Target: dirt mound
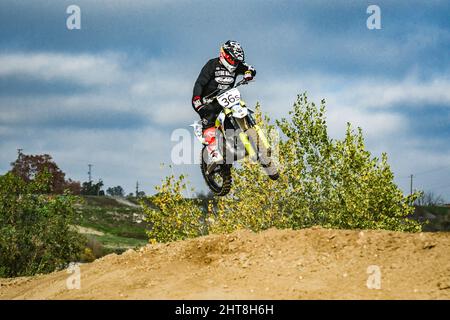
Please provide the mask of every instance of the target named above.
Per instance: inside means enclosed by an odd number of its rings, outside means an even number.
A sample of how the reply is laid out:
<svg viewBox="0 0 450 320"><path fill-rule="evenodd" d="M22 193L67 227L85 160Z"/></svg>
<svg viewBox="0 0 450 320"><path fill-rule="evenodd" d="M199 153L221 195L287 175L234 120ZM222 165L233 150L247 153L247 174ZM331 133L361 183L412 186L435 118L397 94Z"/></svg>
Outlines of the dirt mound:
<svg viewBox="0 0 450 320"><path fill-rule="evenodd" d="M80 289L68 289L66 282L71 275L66 270L36 277L0 280L0 299L7 299L450 299L450 233L424 233L416 234L381 231L353 231L312 228L297 231L272 229L259 233L241 231L226 235L212 235L200 238L163 244L149 245L137 251L130 250L121 255L109 255L92 263L80 265ZM368 277L379 276L375 282L377 286L368 289Z"/></svg>

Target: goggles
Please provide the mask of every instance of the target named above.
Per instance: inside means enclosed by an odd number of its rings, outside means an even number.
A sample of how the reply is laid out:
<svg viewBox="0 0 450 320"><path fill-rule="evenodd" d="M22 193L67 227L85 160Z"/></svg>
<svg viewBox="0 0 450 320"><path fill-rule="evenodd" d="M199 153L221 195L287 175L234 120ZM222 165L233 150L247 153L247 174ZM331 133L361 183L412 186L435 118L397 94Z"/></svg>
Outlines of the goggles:
<svg viewBox="0 0 450 320"><path fill-rule="evenodd" d="M221 50L221 56L230 64L234 66L238 64L239 62L239 61L234 59L230 54L225 53L225 52L222 48Z"/></svg>

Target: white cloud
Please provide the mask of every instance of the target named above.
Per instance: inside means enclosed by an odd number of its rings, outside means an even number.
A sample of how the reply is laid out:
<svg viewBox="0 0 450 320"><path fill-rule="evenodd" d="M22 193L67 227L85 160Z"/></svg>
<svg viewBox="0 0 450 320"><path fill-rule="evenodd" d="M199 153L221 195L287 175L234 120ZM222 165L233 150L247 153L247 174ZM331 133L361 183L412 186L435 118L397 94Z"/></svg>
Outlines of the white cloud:
<svg viewBox="0 0 450 320"><path fill-rule="evenodd" d="M64 115L84 114L116 111L127 112L131 114L138 114L162 125L176 125L189 122L193 118L198 116L192 111L190 100L194 80L186 81L186 69L180 69L179 65L170 61L158 61L152 60L144 61L140 67L127 67L128 59L123 55L110 53L93 55L83 54L78 55L46 53L12 53L0 55L0 77L6 78L20 76L39 81L52 81L56 83L62 80L66 80L78 84L89 86L96 85L87 92L76 93L64 92L60 94L51 94L32 96L13 96L7 95L0 98L0 115L3 122L20 123L27 122L31 119L37 123L41 120L50 121Z"/></svg>
<svg viewBox="0 0 450 320"><path fill-rule="evenodd" d="M297 94L307 91L310 100L319 103L323 98L327 101L328 119L332 121L342 118L368 130L383 127L394 129L398 126L398 130L405 130L407 120L393 109L400 106L406 106L412 108L421 108L433 104L445 107L450 107L450 78L445 76L437 76L427 80L420 80L414 77L407 77L399 82L382 78L375 79L371 78L340 76L318 73L312 73L299 76L292 75L288 76L284 75L280 81L278 76L271 80L269 75L264 78L263 83L259 82L242 90L248 92L252 101L258 100L262 102L262 107L276 117L285 116L295 100Z"/></svg>
<svg viewBox="0 0 450 320"><path fill-rule="evenodd" d="M437 77L427 81L420 81L416 79L407 78L401 81L397 82L390 80L378 79L380 80L368 80L358 79L358 83L350 83L351 90L347 90L337 95L341 101L351 103L357 103L360 108L387 108L396 107L400 104L406 104L410 107L419 107L424 104L440 104L444 106L450 106L450 78L444 77Z"/></svg>
<svg viewBox="0 0 450 320"><path fill-rule="evenodd" d="M119 56L116 54L105 54L101 55L83 54L74 55L55 53L15 53L11 54L0 54L0 77L17 76L38 80L49 81L59 81L63 80L87 86L94 85L108 85L112 83L126 79L122 70Z"/></svg>
<svg viewBox="0 0 450 320"><path fill-rule="evenodd" d="M327 117L331 135L335 137L339 137L343 135L345 131L346 123L349 122L355 127L362 127L364 132L374 138L381 138L407 129L408 125L407 119L403 116L393 111L382 109L367 109L367 100L372 98L372 94L366 87L372 87L370 83L364 83L363 79L356 87L351 83L347 86L342 84L347 84L349 79L320 74L305 75L301 78L290 77L282 81L275 81L262 85L267 87L258 93L259 88L251 88L249 96L248 102L257 100L261 102L263 110L268 112L274 118L286 117L298 94L306 91L310 100L318 104L324 97L327 102ZM258 82L257 86L262 86ZM248 90L246 88L241 91Z"/></svg>

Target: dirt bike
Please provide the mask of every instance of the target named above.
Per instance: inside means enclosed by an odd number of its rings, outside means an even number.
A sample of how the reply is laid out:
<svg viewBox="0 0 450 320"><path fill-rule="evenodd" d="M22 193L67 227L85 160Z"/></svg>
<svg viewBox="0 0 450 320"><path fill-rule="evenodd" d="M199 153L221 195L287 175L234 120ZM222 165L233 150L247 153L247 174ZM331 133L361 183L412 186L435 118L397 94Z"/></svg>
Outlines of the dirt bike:
<svg viewBox="0 0 450 320"><path fill-rule="evenodd" d="M253 115L255 112L248 108L243 100L237 87L248 84L248 81L243 79L236 84L232 89L217 90L202 99L204 105L217 101L223 109L219 114L215 122L216 132L220 133L216 139L223 158L222 163L208 163L208 157L207 144L204 139L202 133L202 125L200 120L191 125L194 130L194 134L203 145L200 164L202 174L207 185L214 194L222 197L230 192L232 183L231 170L233 162L248 157L259 162L265 171L272 180L277 180L279 176L279 171L271 156L271 147L261 128L257 125Z"/></svg>

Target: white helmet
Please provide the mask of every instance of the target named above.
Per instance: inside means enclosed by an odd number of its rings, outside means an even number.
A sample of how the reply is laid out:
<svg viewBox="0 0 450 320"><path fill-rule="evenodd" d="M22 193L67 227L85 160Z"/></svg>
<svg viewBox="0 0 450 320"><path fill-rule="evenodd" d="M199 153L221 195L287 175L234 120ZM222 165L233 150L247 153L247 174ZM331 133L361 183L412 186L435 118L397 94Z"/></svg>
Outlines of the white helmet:
<svg viewBox="0 0 450 320"><path fill-rule="evenodd" d="M239 64L244 62L244 51L241 46L237 41L229 40L221 46L220 50L220 54L219 58L221 63L226 67L229 72L234 72Z"/></svg>

